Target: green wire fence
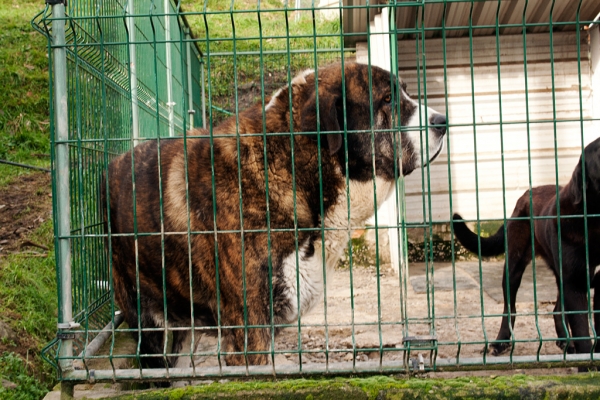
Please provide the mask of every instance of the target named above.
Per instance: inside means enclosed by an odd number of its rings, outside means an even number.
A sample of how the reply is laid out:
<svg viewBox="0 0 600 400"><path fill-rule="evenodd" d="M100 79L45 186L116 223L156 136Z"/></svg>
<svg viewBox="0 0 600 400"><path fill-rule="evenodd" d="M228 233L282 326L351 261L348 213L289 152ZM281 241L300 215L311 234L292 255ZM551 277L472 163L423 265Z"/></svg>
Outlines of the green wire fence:
<svg viewBox="0 0 600 400"><path fill-rule="evenodd" d="M597 18L600 6L596 0L520 0L258 1L71 1L47 0L46 8L33 20L34 27L48 38L50 74L53 190L59 308L57 338L42 352L64 382L93 381L186 379L224 376L342 374L555 366L589 366L596 363L595 353L569 354L568 318L564 296L556 295L554 278L535 258L518 296L519 310L509 309L508 316L519 316L510 330L510 351L497 357L488 354L503 316L502 293L501 273L509 270L503 258L482 261L477 254L469 256L453 237L452 214L459 211L477 232L491 232L509 221L516 200L530 187L567 184L585 146L600 135L600 37ZM143 369L139 342L128 348L120 344L141 329L126 326L116 303L113 282L111 234L102 214L101 188L110 160L149 140L159 144L196 136L214 142L213 128L253 104L266 108L272 95L303 70L352 61L382 66L398 73L414 100L447 116L446 148L434 162L404 178L396 170L397 184L391 199L364 226L347 228L349 248L335 271L323 271L323 280L328 282L318 310L290 325L268 325L272 335L268 366L228 367L222 357L220 321L216 321L217 340L202 336L202 327L190 327L199 334L191 368ZM595 340L592 274L586 280L591 340ZM164 275L165 232L136 233L129 237L160 236ZM194 233L188 220L186 238L189 247L195 235L217 235L218 230ZM553 323L558 314L568 337L558 338ZM598 215L585 214L585 234ZM593 244L585 243L586 261L592 263ZM172 356L169 339L165 339L162 359ZM268 245L264 252L270 254L274 231L267 229ZM302 228L294 227L297 253ZM314 231L324 243L327 229ZM394 131L407 131L398 121L394 121ZM528 219L532 235L537 217ZM421 148L428 147L428 137L421 137ZM271 224L269 211L265 212L265 227ZM425 152L419 155L423 165L430 155ZM422 127L428 128L427 117L420 116ZM241 236L245 217L240 206ZM237 162L240 182L244 166ZM561 264L557 287L563 284ZM195 182L186 176L186 189ZM564 350L554 345L563 339ZM255 136L283 135L263 132Z"/></svg>

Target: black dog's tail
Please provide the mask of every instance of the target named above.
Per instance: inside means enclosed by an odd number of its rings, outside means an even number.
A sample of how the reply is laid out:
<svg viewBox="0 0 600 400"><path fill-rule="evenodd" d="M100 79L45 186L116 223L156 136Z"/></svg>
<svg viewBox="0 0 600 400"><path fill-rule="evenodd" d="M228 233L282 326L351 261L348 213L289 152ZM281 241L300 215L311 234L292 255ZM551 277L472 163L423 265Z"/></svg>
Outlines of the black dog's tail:
<svg viewBox="0 0 600 400"><path fill-rule="evenodd" d="M478 235L469 229L459 214L453 214L453 220L454 234L463 247L473 253L478 254L479 250L478 239ZM485 257L496 256L505 253L504 236L505 225L503 224L494 235L486 238L482 237L480 238L481 250L481 256Z"/></svg>

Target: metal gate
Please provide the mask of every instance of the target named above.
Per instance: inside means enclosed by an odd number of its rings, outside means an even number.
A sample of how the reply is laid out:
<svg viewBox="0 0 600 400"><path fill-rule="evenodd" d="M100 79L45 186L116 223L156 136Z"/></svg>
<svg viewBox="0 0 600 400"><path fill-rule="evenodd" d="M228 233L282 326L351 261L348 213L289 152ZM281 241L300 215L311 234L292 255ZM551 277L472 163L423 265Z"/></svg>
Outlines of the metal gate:
<svg viewBox="0 0 600 400"><path fill-rule="evenodd" d="M312 1L217 2L207 1L72 1L67 4L51 0L32 24L48 38L52 97L51 114L53 185L59 310L57 338L43 352L63 381L170 380L225 376L342 374L554 366L587 366L596 363L593 351L569 355L572 338L567 321L574 312L565 310L561 262L558 283L538 259L528 270L517 299L518 309L503 310L503 291L517 290L501 283L508 266L503 256L483 261L454 242L453 213L458 211L476 232L491 232L510 221L515 202L526 190L542 185L566 185L586 145L600 135L600 34L594 21L600 10L597 1L530 0ZM298 71L353 61L396 71L416 101L447 116L445 148L436 161L404 178L397 169L393 193L370 221L341 230L350 246L334 269L323 267L324 295L314 310L291 323L269 322L267 328L274 334L267 352L269 365L251 365L252 352L244 347L245 366L226 366L226 351L220 341L223 329L218 320L206 326L127 327L115 299L111 238L102 215L101 185L111 160L144 142L166 143L187 136L214 141L213 128L256 102L265 110L281 87L290 86ZM140 354L140 338L129 351L118 345L120 339L145 330L164 332L163 352L154 355L166 361L180 353L190 359L190 367L142 368L148 354ZM490 355L502 316L518 316L510 326L509 351L497 356ZM192 331L192 351L171 351L173 335L184 328ZM589 339L595 342L592 274L586 278L586 317L592 327ZM194 236L216 235L225 231L195 232L189 225L184 235L190 248ZM166 275L164 231L145 233L162 237L163 270ZM567 330L563 338L555 330L555 316ZM136 269L137 306L140 310L140 273ZM411 131L394 118L393 132ZM423 111L420 130L429 128L428 113ZM296 251L304 228L294 227ZM257 136L294 135L287 132L268 134L265 127ZM326 228L315 230L325 247ZM527 226L533 232L534 222L545 218L529 217ZM599 216L586 213L583 218L591 224ZM218 333L215 340L204 334L210 328ZM418 155L423 165L430 155L426 151ZM129 368L121 367L120 360L130 360ZM422 148L428 146L427 137L420 138ZM265 253L272 254L270 238ZM590 245L584 244L589 263ZM136 232L122 236L144 237ZM259 233L272 234L271 227Z"/></svg>

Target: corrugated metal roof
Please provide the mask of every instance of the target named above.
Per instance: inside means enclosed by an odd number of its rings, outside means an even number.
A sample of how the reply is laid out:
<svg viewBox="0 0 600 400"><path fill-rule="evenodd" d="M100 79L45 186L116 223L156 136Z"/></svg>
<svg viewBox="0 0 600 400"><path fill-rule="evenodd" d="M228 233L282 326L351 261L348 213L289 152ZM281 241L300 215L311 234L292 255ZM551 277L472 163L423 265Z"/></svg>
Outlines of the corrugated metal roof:
<svg viewBox="0 0 600 400"><path fill-rule="evenodd" d="M472 25L473 36L495 35L497 23L501 35L521 33L524 25L527 33L547 32L551 29L561 31L575 30L579 27L589 25L600 12L600 0L494 0L482 1L423 0L419 1L396 1L396 24L399 34L399 40L414 37L410 32L424 27L426 37L442 37L442 27L446 28L446 37L468 36ZM361 8L358 6L365 6L367 0L344 0L344 6L357 7L344 9L344 29L347 45L359 41L366 41L367 21L371 21L381 10L380 4L385 5L389 2L385 0L374 0L369 2L370 7Z"/></svg>

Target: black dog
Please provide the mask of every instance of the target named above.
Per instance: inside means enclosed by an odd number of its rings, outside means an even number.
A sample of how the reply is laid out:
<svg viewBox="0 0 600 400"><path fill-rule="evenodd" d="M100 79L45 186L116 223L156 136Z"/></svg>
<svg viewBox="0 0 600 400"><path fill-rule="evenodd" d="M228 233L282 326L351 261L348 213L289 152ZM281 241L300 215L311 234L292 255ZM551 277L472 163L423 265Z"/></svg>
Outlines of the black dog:
<svg viewBox="0 0 600 400"><path fill-rule="evenodd" d="M516 297L525 268L532 259L532 242L530 224L534 220L534 250L536 256L541 256L554 273L559 291L554 314L555 327L559 339L567 339L561 312L561 291L566 312L580 312L569 313L564 320L573 338L574 348L568 347L568 352L588 353L593 349L589 338L589 327L586 312L588 308L587 289L588 273L593 286L597 286L600 279L592 279L596 266L600 264L600 216L600 160L600 137L587 146L567 185L559 188L559 209L557 213L556 186L548 185L537 187L525 192L519 199L507 225L508 255L508 276L504 273L502 284L504 299L504 307L501 328L496 340L491 346L493 355L501 354L511 346L508 342L511 335L507 316L509 299L511 314L511 326L515 325ZM473 253L478 253L478 236L465 225L460 215L454 214L454 234L463 246ZM481 256L495 256L505 252L505 228L503 224L493 236L479 239L481 244ZM594 309L600 308L600 287L594 294ZM600 314L594 314L594 324L597 331L600 326ZM564 349L565 341L559 340L556 345ZM562 258L559 251L559 224ZM510 295L510 300L507 295L507 278ZM584 218L584 202L588 216ZM556 217L560 213L560 225ZM585 185L583 170L585 163ZM586 260L586 246L589 252ZM562 284L560 278L562 265ZM587 219L587 237L585 229Z"/></svg>

